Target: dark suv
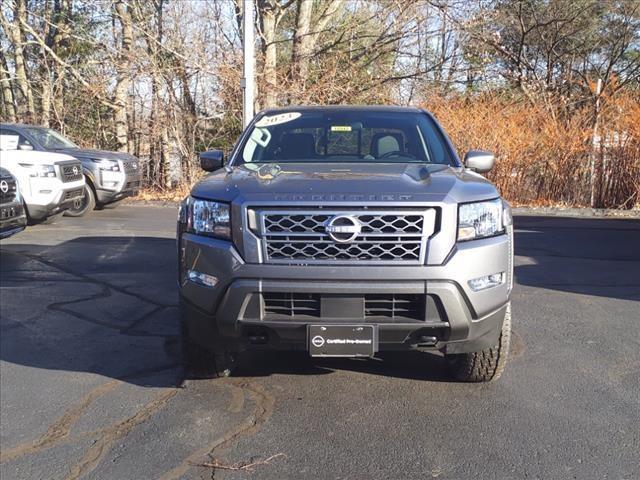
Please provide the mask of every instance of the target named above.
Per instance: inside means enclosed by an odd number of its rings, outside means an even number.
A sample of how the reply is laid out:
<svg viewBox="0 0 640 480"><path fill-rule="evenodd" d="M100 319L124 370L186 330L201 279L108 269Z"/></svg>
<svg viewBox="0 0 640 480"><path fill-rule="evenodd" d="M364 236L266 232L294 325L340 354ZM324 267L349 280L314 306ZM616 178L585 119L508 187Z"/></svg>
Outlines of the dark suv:
<svg viewBox="0 0 640 480"><path fill-rule="evenodd" d="M243 133L225 167L221 151L201 153L201 167L213 173L195 185L180 207L178 230L179 283L186 358L192 371L227 376L240 352L247 349L302 349L317 357L370 357L383 350L426 350L443 352L454 378L466 381L488 381L500 377L507 359L511 328L510 301L513 279L513 239L510 209L492 184L479 174L493 167L493 155L480 151L468 152L463 164L433 115L415 108L385 107L294 107L260 113Z"/></svg>

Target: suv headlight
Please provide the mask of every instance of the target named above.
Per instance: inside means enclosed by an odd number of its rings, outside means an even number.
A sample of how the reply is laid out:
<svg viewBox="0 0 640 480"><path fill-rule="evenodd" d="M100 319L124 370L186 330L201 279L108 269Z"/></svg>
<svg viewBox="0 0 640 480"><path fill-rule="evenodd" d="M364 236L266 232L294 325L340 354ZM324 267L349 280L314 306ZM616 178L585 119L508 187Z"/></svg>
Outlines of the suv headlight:
<svg viewBox="0 0 640 480"><path fill-rule="evenodd" d="M44 177L55 178L56 176L54 165L27 164L21 164L19 165L30 170L29 177Z"/></svg>
<svg viewBox="0 0 640 480"><path fill-rule="evenodd" d="M118 172L120 171L120 167L118 161L103 159L91 159L92 161L93 162L97 164L99 169L104 170Z"/></svg>
<svg viewBox="0 0 640 480"><path fill-rule="evenodd" d="M197 234L210 236L225 239L231 239L230 216L230 208L228 204L205 200L196 199L192 197L188 197L180 206L179 215L179 221L184 227L186 231Z"/></svg>
<svg viewBox="0 0 640 480"><path fill-rule="evenodd" d="M494 236L503 233L505 230L503 219L503 201L499 199L488 201L463 204L459 205L458 220L458 241L466 241Z"/></svg>

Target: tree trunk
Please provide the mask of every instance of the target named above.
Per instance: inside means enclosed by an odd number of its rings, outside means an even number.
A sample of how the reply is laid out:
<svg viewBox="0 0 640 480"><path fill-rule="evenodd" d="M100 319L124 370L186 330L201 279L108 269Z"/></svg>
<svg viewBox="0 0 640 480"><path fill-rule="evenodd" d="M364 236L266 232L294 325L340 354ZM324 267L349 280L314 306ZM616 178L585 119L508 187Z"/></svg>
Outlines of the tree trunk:
<svg viewBox="0 0 640 480"><path fill-rule="evenodd" d="M4 50L0 49L0 81L2 101L2 110L0 113L0 118L5 121L14 123L16 120L16 115L13 92L11 86L9 72L4 52Z"/></svg>
<svg viewBox="0 0 640 480"><path fill-rule="evenodd" d="M127 104L129 100L129 96L131 68L131 53L133 37L133 33L131 13L128 5L125 0L116 0L115 5L115 13L121 28L121 41L116 68L116 82L113 101L114 105L113 112L115 126L116 144L116 150L121 151L127 151L128 147L128 125Z"/></svg>
<svg viewBox="0 0 640 480"><path fill-rule="evenodd" d="M314 0L298 0L295 29L293 39L291 69L291 77L294 83L294 101L303 102L306 83L309 73L310 62L313 55L315 46L318 41L319 36L327 26L332 18L336 15L343 0L328 0L320 4L325 7L318 19L313 24L315 30L311 30L312 19Z"/></svg>
<svg viewBox="0 0 640 480"><path fill-rule="evenodd" d="M2 22L3 28L6 32L14 49L15 80L17 86L15 98L17 105L17 115L20 120L28 122L35 121L35 110L33 96L31 86L27 78L24 46L26 42L23 28L23 24L26 23L26 0L14 0L13 9L14 21L10 24L3 15Z"/></svg>
<svg viewBox="0 0 640 480"><path fill-rule="evenodd" d="M313 37L310 33L313 5L313 0L298 0L297 8L295 33L293 38L292 57L292 79L300 90L299 95L304 91L304 84L307 78L310 57L313 47Z"/></svg>
<svg viewBox="0 0 640 480"><path fill-rule="evenodd" d="M264 59L264 64L263 73L265 93L264 98L264 108L276 107L277 103L277 47L275 42L276 38L276 29L278 21L276 12L277 6L273 0L260 0L259 7L262 35L262 51Z"/></svg>
<svg viewBox="0 0 640 480"><path fill-rule="evenodd" d="M69 20L72 14L72 7L71 0L55 0L54 5L53 29L48 43L53 51L61 58L66 58L65 51L69 40ZM64 88L66 74L66 70L64 66L58 62L53 62L52 69L53 82L52 91L52 109L56 126L61 128L64 123Z"/></svg>

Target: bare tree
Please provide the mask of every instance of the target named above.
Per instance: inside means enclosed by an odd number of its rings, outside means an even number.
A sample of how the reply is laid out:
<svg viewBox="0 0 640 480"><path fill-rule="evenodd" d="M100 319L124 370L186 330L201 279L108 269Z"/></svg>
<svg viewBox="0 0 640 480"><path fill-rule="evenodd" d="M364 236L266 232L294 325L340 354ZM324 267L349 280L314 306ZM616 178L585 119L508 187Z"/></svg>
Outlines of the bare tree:
<svg viewBox="0 0 640 480"><path fill-rule="evenodd" d="M32 90L28 77L26 69L26 64L25 49L26 41L23 26L26 21L27 12L26 5L26 0L13 0L11 6L13 20L11 21L6 17L2 8L0 8L0 23L3 29L7 34L13 48L13 57L15 68L16 96L18 111L18 115L28 120L35 121L35 108Z"/></svg>

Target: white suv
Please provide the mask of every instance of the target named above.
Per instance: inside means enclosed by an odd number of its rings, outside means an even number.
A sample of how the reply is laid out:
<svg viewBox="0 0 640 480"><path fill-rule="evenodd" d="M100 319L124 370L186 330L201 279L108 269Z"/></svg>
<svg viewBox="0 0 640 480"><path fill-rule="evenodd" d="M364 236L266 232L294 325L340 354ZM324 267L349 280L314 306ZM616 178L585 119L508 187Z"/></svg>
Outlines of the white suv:
<svg viewBox="0 0 640 480"><path fill-rule="evenodd" d="M55 216L72 207L83 199L85 181L80 161L69 155L55 153L26 150L0 150L0 165L11 173L17 179L20 191L25 204L29 221L42 221Z"/></svg>

